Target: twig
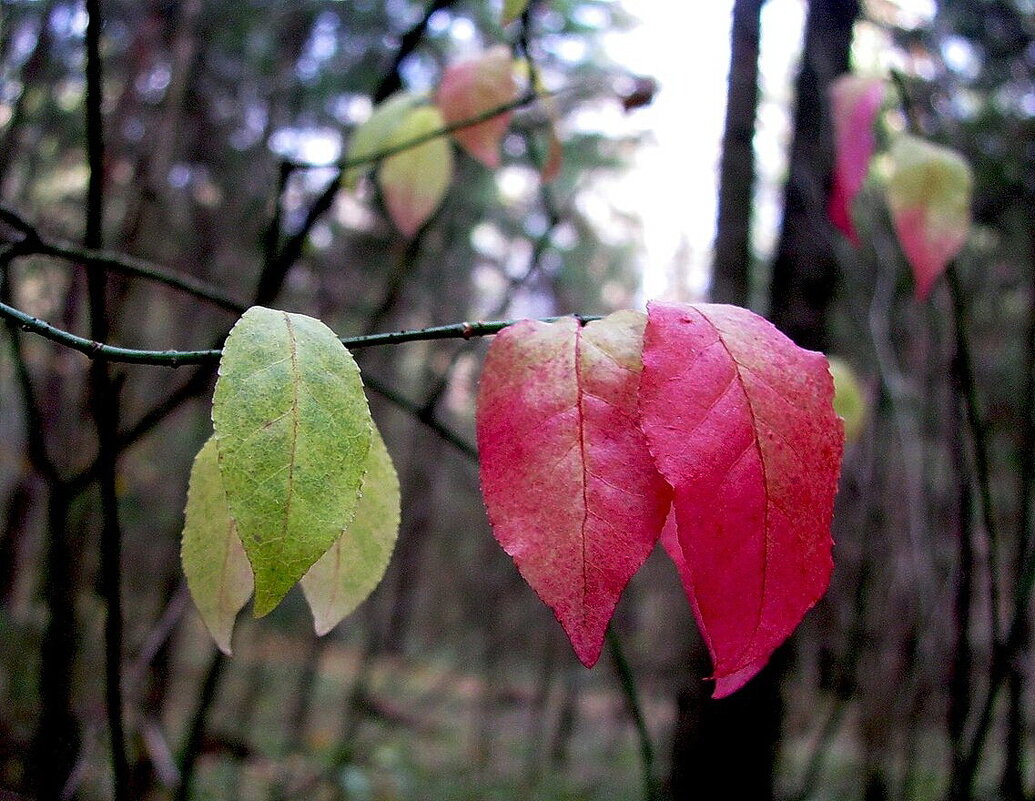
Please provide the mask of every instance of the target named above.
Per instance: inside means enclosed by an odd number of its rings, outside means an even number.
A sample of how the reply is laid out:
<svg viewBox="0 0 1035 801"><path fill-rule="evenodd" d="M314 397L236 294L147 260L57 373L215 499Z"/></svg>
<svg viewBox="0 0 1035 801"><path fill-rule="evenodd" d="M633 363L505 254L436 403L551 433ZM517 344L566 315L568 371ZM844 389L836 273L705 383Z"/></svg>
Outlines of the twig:
<svg viewBox="0 0 1035 801"><path fill-rule="evenodd" d="M643 801L653 801L658 798L654 771L654 752L652 743L639 700L632 671L622 649L620 640L612 624L606 629L606 640L617 672L628 709L637 730L639 741L644 787Z"/></svg>
<svg viewBox="0 0 1035 801"><path fill-rule="evenodd" d="M172 272L144 260L105 250L82 247L60 239L43 236L38 229L12 209L0 205L0 220L23 235L23 239L13 245L15 258L33 255L41 255L64 259L78 265L157 282L179 290L232 312L241 313L246 307L214 286L190 276Z"/></svg>
<svg viewBox="0 0 1035 801"><path fill-rule="evenodd" d="M221 356L221 349L187 350L147 350L119 347L76 335L59 328L0 301L0 318L11 320L25 330L38 334L50 340L80 352L94 361L142 364L174 368L186 365L215 364ZM518 321L514 320L467 322L426 328L341 338L342 344L351 349L400 344L410 342L491 336ZM601 318L591 315L573 315L583 324ZM555 322L567 316L545 317L541 322Z"/></svg>
<svg viewBox="0 0 1035 801"><path fill-rule="evenodd" d="M203 743L205 726L209 710L214 700L219 680L227 660L226 656L220 651L216 650L204 679L181 758L179 769L181 779L172 801L186 801L189 797L197 760Z"/></svg>

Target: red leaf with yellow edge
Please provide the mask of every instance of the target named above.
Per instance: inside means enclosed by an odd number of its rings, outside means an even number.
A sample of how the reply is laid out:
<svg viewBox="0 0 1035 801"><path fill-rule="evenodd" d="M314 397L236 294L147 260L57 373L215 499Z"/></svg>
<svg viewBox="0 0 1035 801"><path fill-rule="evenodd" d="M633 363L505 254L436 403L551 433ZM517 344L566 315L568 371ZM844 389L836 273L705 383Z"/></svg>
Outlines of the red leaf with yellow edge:
<svg viewBox="0 0 1035 801"><path fill-rule="evenodd" d="M456 124L477 117L517 99L518 87L514 72L514 63L509 49L502 45L491 48L476 58L454 64L445 70L437 95L436 101L447 124ZM500 165L500 143L508 127L513 112L508 111L497 115L486 121L456 130L452 133L456 140L470 155L492 169Z"/></svg>
<svg viewBox="0 0 1035 801"><path fill-rule="evenodd" d="M483 495L496 539L513 558L523 577L554 611L581 662L590 667L598 660L607 626L623 588L654 547L671 502L670 490L655 468L637 420L637 390L641 369L640 357L645 315L625 310L582 327L573 317L550 324L525 319L498 334L486 357L478 396L477 429Z"/></svg>
<svg viewBox="0 0 1035 801"><path fill-rule="evenodd" d="M900 136L891 148L892 171L888 183L888 200L899 243L914 273L916 298L922 300L926 297L935 281L966 242L971 222L970 212L973 178L969 164L956 152L912 136Z"/></svg>
<svg viewBox="0 0 1035 801"><path fill-rule="evenodd" d="M874 122L883 101L885 85L883 79L845 74L832 82L830 92L834 133L835 155L829 210L831 220L854 244L858 245L858 237L851 219L852 204L864 183L875 147Z"/></svg>
<svg viewBox="0 0 1035 801"><path fill-rule="evenodd" d="M733 692L753 676L826 590L832 567L830 526L843 446L842 426L832 407L833 384L823 355L799 348L768 322L748 311L729 305L649 304L640 392L641 424L660 472L674 489L674 511L685 586L713 660L716 698Z"/></svg>

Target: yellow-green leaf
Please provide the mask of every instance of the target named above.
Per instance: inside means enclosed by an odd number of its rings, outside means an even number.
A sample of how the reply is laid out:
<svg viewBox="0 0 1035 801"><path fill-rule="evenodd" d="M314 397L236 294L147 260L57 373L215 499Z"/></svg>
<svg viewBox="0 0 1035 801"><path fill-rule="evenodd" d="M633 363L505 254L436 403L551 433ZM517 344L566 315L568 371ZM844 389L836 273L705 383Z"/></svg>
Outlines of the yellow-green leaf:
<svg viewBox="0 0 1035 801"><path fill-rule="evenodd" d="M190 476L181 551L181 559L189 590L203 621L220 649L227 655L231 655L231 639L236 616L252 594L253 586L252 571L230 514L220 473L215 439L210 438L196 456Z"/></svg>
<svg viewBox="0 0 1035 801"><path fill-rule="evenodd" d="M309 570L300 582L313 614L315 631L319 635L326 634L355 609L372 591L383 577L397 537L400 515L400 492L398 478L389 454L375 425L360 501L352 523L335 543Z"/></svg>
<svg viewBox="0 0 1035 801"><path fill-rule="evenodd" d="M446 137L440 136L386 158L381 164L378 174L388 210L396 226L407 236L413 236L440 205L451 180L453 169L453 153ZM390 146L400 146L419 139L443 128L445 123L440 110L433 106L422 106L409 111L391 138Z"/></svg>
<svg viewBox="0 0 1035 801"><path fill-rule="evenodd" d="M412 92L401 91L394 94L375 107L370 117L355 130L350 140L347 152L347 159L351 162L367 159L388 148L393 135L408 113L427 99L426 95ZM347 188L353 188L361 176L373 166L371 163L349 169L343 173L342 180Z"/></svg>
<svg viewBox="0 0 1035 801"><path fill-rule="evenodd" d="M529 0L504 0L502 17L501 21L504 26L515 20L523 14L529 3Z"/></svg>
<svg viewBox="0 0 1035 801"><path fill-rule="evenodd" d="M892 170L887 190L893 222L901 247L914 273L917 299L924 300L936 280L965 244L970 229L973 174L966 160L956 151L904 134L896 140L891 149Z"/></svg>
<svg viewBox="0 0 1035 801"><path fill-rule="evenodd" d="M834 394L833 405L835 412L843 419L846 442L857 441L866 423L869 412L867 399L858 379L849 364L840 358L831 356L828 360L829 367L834 383Z"/></svg>
<svg viewBox="0 0 1035 801"><path fill-rule="evenodd" d="M213 417L221 471L228 504L255 576L255 616L268 613L350 525L356 508L371 439L372 424L357 365L333 332L317 319L254 306L239 319L224 345L213 403Z"/></svg>

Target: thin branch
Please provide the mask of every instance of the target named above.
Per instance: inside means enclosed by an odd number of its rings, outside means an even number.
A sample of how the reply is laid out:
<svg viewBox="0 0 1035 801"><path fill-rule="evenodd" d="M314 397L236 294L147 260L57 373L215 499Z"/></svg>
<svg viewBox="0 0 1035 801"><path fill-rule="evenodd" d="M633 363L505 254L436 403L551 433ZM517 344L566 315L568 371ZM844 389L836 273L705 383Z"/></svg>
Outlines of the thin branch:
<svg viewBox="0 0 1035 801"><path fill-rule="evenodd" d="M286 161L293 169L326 169L330 166L342 172L349 170L374 164L399 153L412 149L428 142L451 134L460 130L478 125L504 114L532 104L538 100L555 97L563 93L576 91L574 86L551 92L541 92L529 91L517 98L460 121L443 126L392 146L387 146L368 155L360 157L347 157L333 165Z"/></svg>
<svg viewBox="0 0 1035 801"><path fill-rule="evenodd" d="M104 362L131 363L174 368L186 365L212 364L218 361L222 353L221 349L187 350L145 350L114 346L65 331L7 304L0 302L0 318L11 320L21 328L82 353L91 359ZM494 321L466 322L426 328L341 338L341 342L349 349L354 349L411 342L450 339L467 339L494 335L518 320L500 320ZM601 318L591 315L573 315L583 324ZM540 322L555 322L567 316L541 318Z"/></svg>
<svg viewBox="0 0 1035 801"><path fill-rule="evenodd" d="M654 801L658 796L654 771L654 749L639 700L632 671L621 646L620 639L612 623L606 630L606 639L620 682L629 712L635 724L639 742L643 775L644 801Z"/></svg>
<svg viewBox="0 0 1035 801"><path fill-rule="evenodd" d="M43 236L38 229L12 209L0 205L0 221L21 233L24 238L13 245L15 258L33 255L40 255L63 259L77 265L144 279L163 284L232 312L240 314L246 307L223 292L217 287L192 277L167 270L144 260L109 251L82 247L61 239Z"/></svg>
<svg viewBox="0 0 1035 801"><path fill-rule="evenodd" d="M98 457L102 519L100 546L101 591L105 602L105 697L110 741L115 801L130 801L129 773L123 716L122 673L121 547L122 534L119 522L116 483L118 397L106 362L96 361L91 365L90 398L98 439ZM100 41L102 24L100 0L86 0L87 22L85 39L86 53L86 88L85 99L87 160L89 169L86 210L85 245L91 249L101 249L103 242L104 170L103 83ZM94 340L107 339L109 329L106 304L107 274L101 271L90 271L87 276L90 313L90 333Z"/></svg>

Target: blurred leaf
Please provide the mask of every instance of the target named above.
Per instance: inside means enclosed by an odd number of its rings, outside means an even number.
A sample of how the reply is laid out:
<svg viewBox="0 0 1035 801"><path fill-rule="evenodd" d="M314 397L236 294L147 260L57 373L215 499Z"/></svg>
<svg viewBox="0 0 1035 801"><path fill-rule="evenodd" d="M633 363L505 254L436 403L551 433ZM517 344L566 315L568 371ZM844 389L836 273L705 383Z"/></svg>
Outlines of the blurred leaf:
<svg viewBox="0 0 1035 801"><path fill-rule="evenodd" d="M892 169L888 184L888 200L896 232L902 249L914 273L917 300L924 299L937 279L966 242L971 223L970 210L973 181L971 169L963 157L955 151L905 134L897 139L890 150Z"/></svg>
<svg viewBox="0 0 1035 801"><path fill-rule="evenodd" d="M529 4L529 0L504 0L501 24L506 25L519 18L525 11Z"/></svg>
<svg viewBox="0 0 1035 801"><path fill-rule="evenodd" d="M846 442L856 442L863 429L869 414L867 399L854 372L848 363L838 357L828 357L830 370L834 383L834 410L843 419Z"/></svg>
<svg viewBox="0 0 1035 801"><path fill-rule="evenodd" d="M231 655L231 638L236 616L253 592L252 571L230 514L219 468L216 442L213 436L205 444L195 458L190 476L181 551L181 559L189 590L202 619L219 648L227 655Z"/></svg>
<svg viewBox="0 0 1035 801"><path fill-rule="evenodd" d="M361 603L380 582L386 570L397 536L400 517L400 493L398 477L379 431L374 425L361 494L352 523L331 547L309 570L300 582L313 614L315 630L318 635L326 634Z"/></svg>
<svg viewBox="0 0 1035 801"><path fill-rule="evenodd" d="M436 102L447 124L452 125L478 116L516 99L518 92L513 59L507 46L499 45L488 50L476 58L454 64L445 70L437 95ZM500 143L509 125L513 112L506 112L484 122L454 131L453 137L472 156L491 169L500 166Z"/></svg>
<svg viewBox="0 0 1035 801"><path fill-rule="evenodd" d="M831 84L830 91L834 129L835 159L832 181L829 211L831 220L854 244L858 244L858 237L851 218L852 204L864 183L875 147L874 122L883 101L885 84L883 79L847 74L839 77Z"/></svg>
<svg viewBox="0 0 1035 801"><path fill-rule="evenodd" d="M367 159L386 149L390 145L393 135L411 110L425 102L428 98L425 94L402 91L394 94L378 105L367 120L357 128L352 135L347 153L347 160ZM353 188L361 176L375 165L368 164L346 170L342 179L347 188Z"/></svg>
<svg viewBox="0 0 1035 801"><path fill-rule="evenodd" d="M225 343L212 407L221 472L228 504L255 575L255 616L267 614L335 541L353 520L370 445L372 424L357 365L333 332L317 319L254 306L237 322Z"/></svg>
<svg viewBox="0 0 1035 801"><path fill-rule="evenodd" d="M381 164L378 175L388 210L397 227L407 236L412 237L438 208L450 184L453 170L453 155L448 138L441 136L410 148L385 159ZM446 123L438 107L424 106L409 110L389 141L391 146L400 146L442 129Z"/></svg>

